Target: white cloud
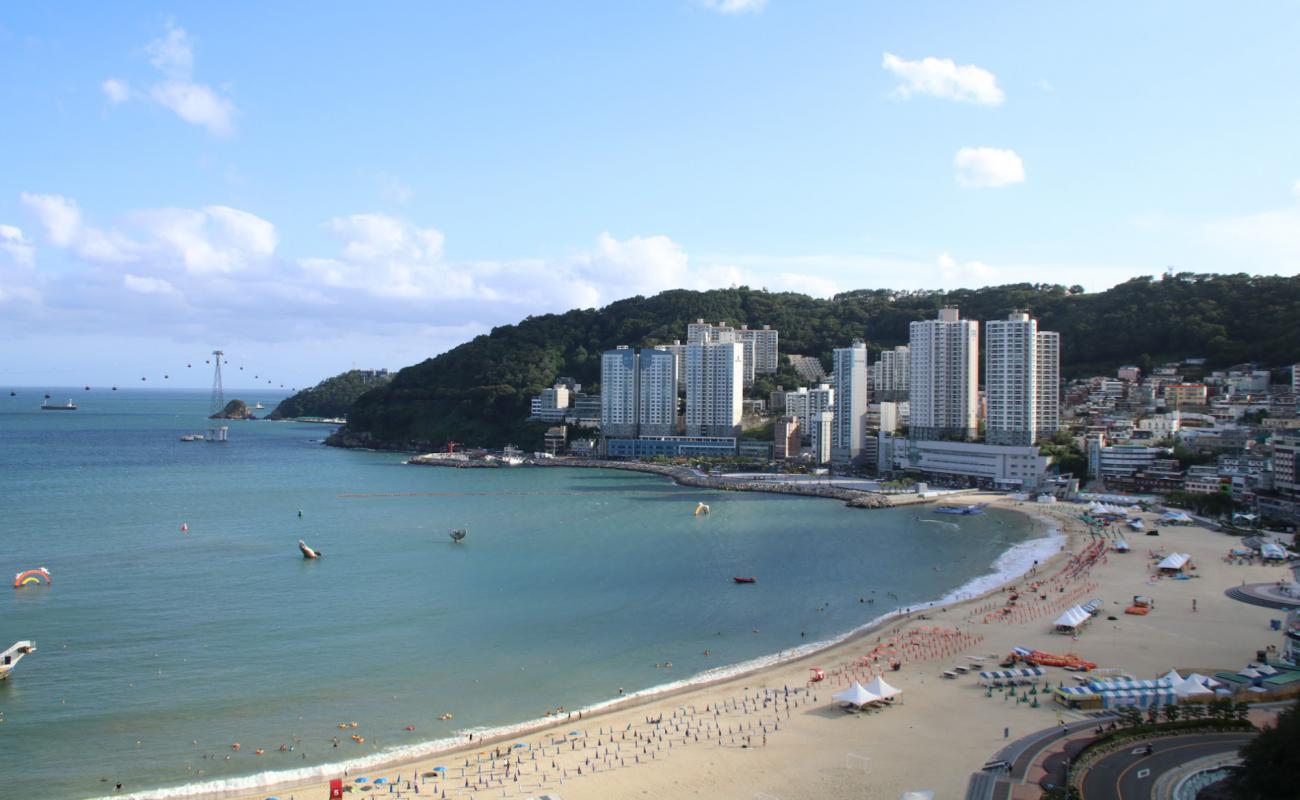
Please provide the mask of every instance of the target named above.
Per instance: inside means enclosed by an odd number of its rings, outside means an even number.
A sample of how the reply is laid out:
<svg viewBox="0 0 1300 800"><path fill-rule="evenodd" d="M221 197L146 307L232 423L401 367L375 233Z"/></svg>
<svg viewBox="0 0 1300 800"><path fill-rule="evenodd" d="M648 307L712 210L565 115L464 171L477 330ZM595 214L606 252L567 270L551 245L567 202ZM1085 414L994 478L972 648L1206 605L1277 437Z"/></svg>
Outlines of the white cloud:
<svg viewBox="0 0 1300 800"><path fill-rule="evenodd" d="M1054 93L1055 89L1053 85L1046 79L1041 78L1036 82L1036 86L1041 90L1047 93Z"/></svg>
<svg viewBox="0 0 1300 800"><path fill-rule="evenodd" d="M236 108L231 101L218 95L209 86L180 80L167 80L153 86L150 91L151 98L160 105L171 110L187 122L205 127L218 136L226 136L234 131L233 118Z"/></svg>
<svg viewBox="0 0 1300 800"><path fill-rule="evenodd" d="M188 35L184 29L176 25L173 20L168 20L166 34L150 42L146 48L151 64L165 74L177 77L188 77L193 69L193 54Z"/></svg>
<svg viewBox="0 0 1300 800"><path fill-rule="evenodd" d="M11 262L21 267L30 268L35 265L35 247L25 237L21 229L15 226L0 224L0 253L4 253Z"/></svg>
<svg viewBox="0 0 1300 800"><path fill-rule="evenodd" d="M9 301L20 300L34 305L40 302L41 296L35 285L35 247L24 235L21 229L13 225L0 224L0 305L8 305Z"/></svg>
<svg viewBox="0 0 1300 800"><path fill-rule="evenodd" d="M997 279L997 270L980 261L969 261L960 263L946 251L939 255L936 262L944 286L953 287L975 287L989 285Z"/></svg>
<svg viewBox="0 0 1300 800"><path fill-rule="evenodd" d="M191 274L230 273L242 270L273 255L278 243L278 238L273 224L248 212L223 206L209 206L202 209L159 209L136 212L127 217L145 234L146 245L151 252L179 261Z"/></svg>
<svg viewBox="0 0 1300 800"><path fill-rule="evenodd" d="M470 297L476 294L473 280L467 271L451 269L441 260L444 235L432 228L419 228L404 220L377 213L366 213L331 219L323 227L344 242L339 258L307 257L298 262L307 273L327 286L359 290L376 296L405 298L454 297Z"/></svg>
<svg viewBox="0 0 1300 800"><path fill-rule="evenodd" d="M984 147L967 147L959 150L954 158L955 178L960 185L971 188L1002 187L1025 181L1025 172L1023 162L1015 150Z"/></svg>
<svg viewBox="0 0 1300 800"><path fill-rule="evenodd" d="M179 293L171 283L162 279L138 276L128 273L123 275L123 284L126 289L141 294L155 294L178 295Z"/></svg>
<svg viewBox="0 0 1300 800"><path fill-rule="evenodd" d="M101 89L111 103L116 104L122 103L129 99L130 95L130 89L126 81L110 78L103 81L101 85Z"/></svg>
<svg viewBox="0 0 1300 800"><path fill-rule="evenodd" d="M927 57L917 61L909 61L887 52L883 56L882 67L897 77L900 81L893 91L893 95L901 99L907 99L916 94L930 95L945 99L982 105L997 106L1002 104L1004 97L993 73L974 65L957 65L953 60Z"/></svg>
<svg viewBox="0 0 1300 800"><path fill-rule="evenodd" d="M712 10L725 14L748 13L757 13L762 11L766 4L766 0L697 0L701 5Z"/></svg>
<svg viewBox="0 0 1300 800"><path fill-rule="evenodd" d="M133 97L146 98L171 111L186 122L203 127L219 137L234 133L234 119L237 113L235 104L210 86L193 80L193 47L185 30L169 20L166 33L148 44L146 48L151 63L163 76L145 92L133 92L124 80L109 78L101 82L101 89L113 104L123 103Z"/></svg>
<svg viewBox="0 0 1300 800"><path fill-rule="evenodd" d="M1293 194L1300 198L1300 180L1297 180L1295 184L1293 185L1292 190Z"/></svg>
<svg viewBox="0 0 1300 800"><path fill-rule="evenodd" d="M20 200L37 218L45 229L48 242L59 247L69 246L75 239L81 228L81 213L75 201L59 195L30 194L25 192L20 194Z"/></svg>

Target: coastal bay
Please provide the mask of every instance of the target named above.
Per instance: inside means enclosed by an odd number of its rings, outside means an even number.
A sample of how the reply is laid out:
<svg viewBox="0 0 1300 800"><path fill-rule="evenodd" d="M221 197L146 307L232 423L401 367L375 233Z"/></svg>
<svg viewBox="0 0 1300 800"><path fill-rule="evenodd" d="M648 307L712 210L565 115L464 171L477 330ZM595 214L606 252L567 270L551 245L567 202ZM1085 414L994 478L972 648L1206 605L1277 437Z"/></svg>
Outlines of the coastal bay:
<svg viewBox="0 0 1300 800"><path fill-rule="evenodd" d="M28 797L87 797L107 793L117 782L147 797L216 792L283 780L286 773L332 774L343 763L387 761L453 743L468 732L506 731L556 708L583 709L628 695L720 678L835 639L896 608L913 607L991 573L1001 554L1032 536L1020 515L999 511L955 522L935 519L923 507L862 512L830 500L685 489L658 477L599 470L424 470L403 465L401 455L323 449L317 425L236 422L227 445L179 442L179 434L202 427L203 393L138 393L85 400L76 418L51 420L17 406L5 409L6 444L0 465L8 491L15 567L48 566L54 585L5 595L4 636L35 639L41 648L0 691L10 745L0 756ZM293 544L302 537L326 555L304 563ZM466 543L451 545L447 530L467 528ZM701 499L714 509L706 519L690 515ZM754 587L732 584L738 575L757 575Z"/></svg>

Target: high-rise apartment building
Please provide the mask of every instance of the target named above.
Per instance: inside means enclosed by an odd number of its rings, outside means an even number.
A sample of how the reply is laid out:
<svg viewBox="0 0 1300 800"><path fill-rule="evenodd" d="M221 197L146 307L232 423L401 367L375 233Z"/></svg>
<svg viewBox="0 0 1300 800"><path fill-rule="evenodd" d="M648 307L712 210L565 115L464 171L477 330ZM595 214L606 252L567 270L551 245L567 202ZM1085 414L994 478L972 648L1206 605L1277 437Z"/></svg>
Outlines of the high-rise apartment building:
<svg viewBox="0 0 1300 800"><path fill-rule="evenodd" d="M714 342L738 342L743 345L745 362L744 371L745 386L752 385L756 374L774 374L779 366L778 331L765 324L761 329L751 329L744 325L737 329L732 328L722 321L715 325L706 323L702 318L693 323L688 323L687 344Z"/></svg>
<svg viewBox="0 0 1300 800"><path fill-rule="evenodd" d="M814 388L801 387L797 391L785 392L785 411L787 415L798 418L803 437L811 437L812 422L820 412L830 410L835 402L835 390L828 384L822 384Z"/></svg>
<svg viewBox="0 0 1300 800"><path fill-rule="evenodd" d="M971 439L977 433L978 371L979 344L977 321L960 320L958 308L944 307L935 320L917 321L910 324L909 358L910 386L909 392L910 410L909 437L914 440L936 440L948 437Z"/></svg>
<svg viewBox="0 0 1300 800"><path fill-rule="evenodd" d="M791 416L786 416L777 420L774 426L774 441L773 458L778 459L788 459L795 458L799 455L802 437L798 418Z"/></svg>
<svg viewBox="0 0 1300 800"><path fill-rule="evenodd" d="M670 436L676 433L678 384L676 354L665 347L643 348L639 353L628 347L622 346L602 354L601 399L601 434L607 438L646 436Z"/></svg>
<svg viewBox="0 0 1300 800"><path fill-rule="evenodd" d="M1037 331L1036 365L1037 373L1037 439L1049 439L1055 435L1060 428L1060 333L1053 331Z"/></svg>
<svg viewBox="0 0 1300 800"><path fill-rule="evenodd" d="M667 347L642 348L639 354L638 401L638 436L670 436L677 433L678 385L677 355Z"/></svg>
<svg viewBox="0 0 1300 800"><path fill-rule="evenodd" d="M910 381L910 359L908 346L902 345L889 350L882 351L879 360L871 366L873 400L883 402L907 401Z"/></svg>
<svg viewBox="0 0 1300 800"><path fill-rule="evenodd" d="M831 448L831 460L836 463L850 463L861 454L865 434L868 399L868 370L866 345L860 340L845 348L838 348L833 351L833 376L836 393Z"/></svg>
<svg viewBox="0 0 1300 800"><path fill-rule="evenodd" d="M985 326L985 387L987 406L985 442L991 445L1028 446L1034 443L1038 428L1038 370L1037 363L1038 341L1037 323L1028 313L1016 311L1005 320L986 321Z"/></svg>
<svg viewBox="0 0 1300 800"><path fill-rule="evenodd" d="M738 342L704 342L687 344L686 436L739 437L741 423L744 375L744 346Z"/></svg>
<svg viewBox="0 0 1300 800"><path fill-rule="evenodd" d="M637 435L638 371L638 359L635 351L627 346L621 346L613 350L605 351L602 355L601 386L601 432L603 437L627 437Z"/></svg>
<svg viewBox="0 0 1300 800"><path fill-rule="evenodd" d="M832 445L834 414L831 410L818 412L814 417L812 422L811 443L814 463L820 465L830 463L832 456Z"/></svg>

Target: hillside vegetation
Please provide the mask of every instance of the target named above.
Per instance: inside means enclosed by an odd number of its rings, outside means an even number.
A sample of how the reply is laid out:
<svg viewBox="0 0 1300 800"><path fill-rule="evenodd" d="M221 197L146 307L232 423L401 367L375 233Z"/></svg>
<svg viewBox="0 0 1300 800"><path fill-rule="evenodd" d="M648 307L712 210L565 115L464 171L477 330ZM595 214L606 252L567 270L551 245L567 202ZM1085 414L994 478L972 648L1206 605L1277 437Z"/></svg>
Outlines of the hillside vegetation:
<svg viewBox="0 0 1300 800"><path fill-rule="evenodd" d="M313 387L296 393L280 402L266 418L274 420L302 417L344 417L354 402L365 392L387 384L391 377L360 370L351 370L325 380Z"/></svg>
<svg viewBox="0 0 1300 800"><path fill-rule="evenodd" d="M517 324L500 327L440 355L401 370L388 385L362 394L348 411L348 424L333 443L406 448L438 447L450 439L472 445L497 446L512 442L526 448L537 446L544 426L526 423L529 398L561 375L572 376L592 391L599 384L600 352L621 344L648 346L685 338L686 324L698 318L754 326L768 324L780 331L780 353L818 356L829 366L831 350L860 337L874 350L907 343L909 322L933 317L942 305L959 305L963 317L982 321L1003 318L1014 309L1026 309L1039 319L1041 328L1062 333L1062 372L1066 377L1107 372L1126 362L1142 366L1187 357L1204 357L1212 367L1253 360L1273 367L1300 361L1300 338L1294 329L1300 316L1300 278L1181 274L1134 279L1097 294L1053 284L1018 284L950 292L867 290L848 292L827 300L746 288L701 292L677 290L619 301L599 310L585 309L528 318ZM777 377L790 387L788 371Z"/></svg>

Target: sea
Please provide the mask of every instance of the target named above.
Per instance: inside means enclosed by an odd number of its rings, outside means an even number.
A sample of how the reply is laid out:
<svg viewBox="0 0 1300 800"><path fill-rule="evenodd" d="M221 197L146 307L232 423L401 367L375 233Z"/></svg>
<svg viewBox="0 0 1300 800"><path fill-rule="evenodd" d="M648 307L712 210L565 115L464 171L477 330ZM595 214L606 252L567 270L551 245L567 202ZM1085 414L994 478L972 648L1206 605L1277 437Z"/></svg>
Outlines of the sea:
<svg viewBox="0 0 1300 800"><path fill-rule="evenodd" d="M51 389L53 402L75 399L76 412L40 411L41 389L0 397L0 575L46 566L51 585L0 589L0 647L29 638L37 647L0 686L0 798L195 797L241 791L445 749L470 734L520 731L560 706L571 712L733 674L828 645L893 612L980 592L1059 548L1058 542L1017 513L995 509L973 516L937 515L927 506L855 511L834 500L682 488L663 478L617 470L567 468L456 469L405 465L403 454L324 447L328 426L298 422L231 421L226 443L180 441L207 428L208 391ZM237 396L273 408L278 396L253 392ZM323 552L319 560L302 559L298 539ZM451 529L468 531L462 544L450 541Z"/></svg>

